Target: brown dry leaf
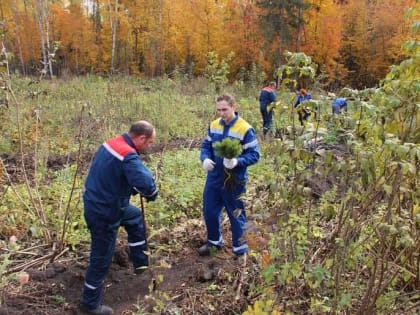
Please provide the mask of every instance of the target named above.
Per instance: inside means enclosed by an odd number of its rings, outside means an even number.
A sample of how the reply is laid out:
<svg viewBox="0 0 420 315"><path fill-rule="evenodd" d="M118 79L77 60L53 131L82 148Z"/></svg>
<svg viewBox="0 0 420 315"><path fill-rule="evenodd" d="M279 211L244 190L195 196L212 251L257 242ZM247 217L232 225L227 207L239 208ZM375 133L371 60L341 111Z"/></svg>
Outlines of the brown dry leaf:
<svg viewBox="0 0 420 315"><path fill-rule="evenodd" d="M248 243L249 248L253 250L258 250L256 249L260 248L260 245L258 241L258 237L257 234L251 232L247 232L249 233L246 233L246 239Z"/></svg>
<svg viewBox="0 0 420 315"><path fill-rule="evenodd" d="M264 268L272 263L272 258L269 252L268 251L264 251L262 254L261 259L261 267Z"/></svg>

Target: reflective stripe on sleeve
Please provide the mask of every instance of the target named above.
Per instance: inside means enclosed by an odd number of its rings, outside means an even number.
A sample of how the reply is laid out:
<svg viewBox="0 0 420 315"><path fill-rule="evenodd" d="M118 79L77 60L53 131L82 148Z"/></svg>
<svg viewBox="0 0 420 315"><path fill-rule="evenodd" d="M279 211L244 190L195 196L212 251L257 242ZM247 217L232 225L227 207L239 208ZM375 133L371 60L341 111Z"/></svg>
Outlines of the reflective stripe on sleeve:
<svg viewBox="0 0 420 315"><path fill-rule="evenodd" d="M254 140L254 141L244 144L243 147L244 150L255 146L258 144L258 140Z"/></svg>

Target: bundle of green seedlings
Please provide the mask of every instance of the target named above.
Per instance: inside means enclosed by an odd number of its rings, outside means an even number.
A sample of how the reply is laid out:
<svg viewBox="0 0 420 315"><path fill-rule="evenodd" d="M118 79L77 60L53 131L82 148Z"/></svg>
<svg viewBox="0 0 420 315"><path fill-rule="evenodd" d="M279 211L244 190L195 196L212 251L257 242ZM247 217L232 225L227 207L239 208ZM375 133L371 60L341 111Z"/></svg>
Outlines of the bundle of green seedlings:
<svg viewBox="0 0 420 315"><path fill-rule="evenodd" d="M215 154L220 157L231 159L235 158L240 155L243 150L239 140L230 138L226 138L221 141L215 143ZM233 190L237 183L237 179L232 170L224 168L225 172L224 183L224 187Z"/></svg>

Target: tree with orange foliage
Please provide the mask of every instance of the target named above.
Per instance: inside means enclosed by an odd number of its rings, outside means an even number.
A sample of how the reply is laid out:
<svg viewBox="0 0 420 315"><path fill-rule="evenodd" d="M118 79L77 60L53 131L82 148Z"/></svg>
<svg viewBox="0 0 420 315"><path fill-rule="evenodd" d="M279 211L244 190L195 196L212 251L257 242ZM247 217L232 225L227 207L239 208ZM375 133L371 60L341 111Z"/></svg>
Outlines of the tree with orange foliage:
<svg viewBox="0 0 420 315"><path fill-rule="evenodd" d="M302 46L302 50L308 55L312 56L314 62L320 66L318 70L326 75L325 83L329 86L342 79L346 74L346 70L339 61L340 54L339 53L341 46L343 28L342 21L342 16L344 11L342 5L335 4L335 0L312 0L310 8L305 15L305 20L309 21L305 28L305 40Z"/></svg>
<svg viewBox="0 0 420 315"><path fill-rule="evenodd" d="M262 69L264 65L264 60L261 58L262 54L261 44L264 39L258 27L259 22L257 9L251 0L244 1L228 1L227 6L227 13L225 29L226 30L224 38L225 40L223 44L220 48L223 55L227 55L230 51L235 51L235 58L233 58L231 63L230 68L233 73L237 73L241 71L252 71L252 67L256 64L259 64ZM265 69L270 71L270 65ZM232 47L231 43L235 43L235 47Z"/></svg>
<svg viewBox="0 0 420 315"><path fill-rule="evenodd" d="M403 17L405 9L416 0L385 0L379 1L357 0L352 1L322 0L257 1L247 0L156 0L96 0L80 1L22 0L18 1L2 0L0 4L0 14L3 24L3 36L5 47L15 57L10 63L12 71L19 68L24 73L34 74L43 63L45 71L52 73L52 60L62 74L64 69L76 74L88 72L105 73L120 72L156 76L182 71L191 75L202 75L207 65L207 56L210 51L225 59L231 51L236 55L230 64L231 78L246 80L246 76L256 72L272 74L283 62L283 51L301 51L310 56L320 67L320 71L328 75L327 83L349 84L355 87L372 86L383 77L391 64L399 62L404 55L399 45L409 36ZM57 43L60 47L54 54Z"/></svg>
<svg viewBox="0 0 420 315"><path fill-rule="evenodd" d="M51 8L50 20L52 25L52 36L59 45L55 57L56 64L60 75L67 73L83 74L90 71L96 60L96 47L91 23L86 19L82 11L82 7L77 5L70 5L64 10L62 6L54 5Z"/></svg>
<svg viewBox="0 0 420 315"><path fill-rule="evenodd" d="M404 0L398 1L390 0L374 1L356 0L345 6L343 40L341 51L340 50L342 60L349 72L346 81L350 83L353 87L360 88L376 85L379 79L383 77L387 72L390 65L401 60L404 56L401 46L408 34L408 26L404 20L404 12L413 4L415 0Z"/></svg>

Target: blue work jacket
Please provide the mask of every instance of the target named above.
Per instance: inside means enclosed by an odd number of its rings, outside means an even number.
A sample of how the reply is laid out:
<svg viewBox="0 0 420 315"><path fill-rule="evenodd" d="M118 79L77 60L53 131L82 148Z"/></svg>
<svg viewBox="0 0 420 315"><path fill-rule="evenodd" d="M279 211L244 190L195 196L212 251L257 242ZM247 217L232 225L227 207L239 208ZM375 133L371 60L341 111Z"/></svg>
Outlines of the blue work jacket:
<svg viewBox="0 0 420 315"><path fill-rule="evenodd" d="M294 105L294 107L296 107L300 104L309 100L313 97L310 96L312 95L308 93L304 95L298 94L300 95L298 95Z"/></svg>
<svg viewBox="0 0 420 315"><path fill-rule="evenodd" d="M232 170L238 180L244 185L248 177L247 167L257 162L260 156L257 139L253 128L243 119L238 114L227 124L220 118L211 122L207 135L202 144L200 157L203 162L207 157L215 162L215 168L207 174L207 183L218 186L223 186L224 180L224 174L223 157L216 156L214 146L216 142L220 142L225 138L230 138L239 140L242 146L243 150L237 158L239 164L234 168Z"/></svg>
<svg viewBox="0 0 420 315"><path fill-rule="evenodd" d="M338 98L334 100L333 105L340 106L340 108L345 107L343 106L347 106L347 99L345 98Z"/></svg>
<svg viewBox="0 0 420 315"><path fill-rule="evenodd" d="M265 111L267 110L267 106L273 102L276 102L276 95L275 90L269 87L266 87L261 90L259 98L260 108L260 109Z"/></svg>
<svg viewBox="0 0 420 315"><path fill-rule="evenodd" d="M134 144L128 134L123 135L109 140L101 145L94 158L85 183L84 201L86 215L93 214L108 222L116 222L120 219L121 213L121 209L128 206L131 194L135 192L139 192L146 198L157 195L158 191L154 180L151 173L142 162L139 155L136 151Z"/></svg>

